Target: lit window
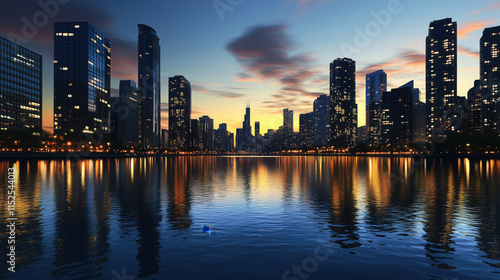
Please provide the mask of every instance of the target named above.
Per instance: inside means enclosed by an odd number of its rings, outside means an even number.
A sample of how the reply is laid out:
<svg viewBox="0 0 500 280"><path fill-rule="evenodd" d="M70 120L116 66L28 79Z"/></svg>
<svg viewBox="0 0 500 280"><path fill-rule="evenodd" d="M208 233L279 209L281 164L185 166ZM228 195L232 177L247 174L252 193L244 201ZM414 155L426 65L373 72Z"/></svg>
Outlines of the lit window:
<svg viewBox="0 0 500 280"><path fill-rule="evenodd" d="M78 29L79 27L80 29L80 25L75 25L74 28Z"/></svg>
<svg viewBox="0 0 500 280"><path fill-rule="evenodd" d="M75 109L80 109L80 106L74 106Z"/></svg>

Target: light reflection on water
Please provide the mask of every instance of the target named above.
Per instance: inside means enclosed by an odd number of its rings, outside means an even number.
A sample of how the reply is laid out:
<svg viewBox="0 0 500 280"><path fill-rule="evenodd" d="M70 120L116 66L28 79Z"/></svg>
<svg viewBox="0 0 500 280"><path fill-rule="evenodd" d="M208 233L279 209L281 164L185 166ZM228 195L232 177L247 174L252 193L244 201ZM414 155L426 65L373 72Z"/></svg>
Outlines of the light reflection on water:
<svg viewBox="0 0 500 280"><path fill-rule="evenodd" d="M476 279L494 279L500 276L500 195L499 160L427 160L422 166L411 159L336 157L178 157L172 158L97 159L78 161L0 161L1 217L7 217L7 170L9 166L17 167L17 262L15 275L2 270L0 277L14 279L112 279L123 273L149 279L282 279L283 273L313 255L319 240L325 240L334 252L312 272L309 279ZM7 253L6 235L2 235L2 243ZM202 230L205 226L214 227L210 234ZM2 254L2 262L6 264L6 254Z"/></svg>

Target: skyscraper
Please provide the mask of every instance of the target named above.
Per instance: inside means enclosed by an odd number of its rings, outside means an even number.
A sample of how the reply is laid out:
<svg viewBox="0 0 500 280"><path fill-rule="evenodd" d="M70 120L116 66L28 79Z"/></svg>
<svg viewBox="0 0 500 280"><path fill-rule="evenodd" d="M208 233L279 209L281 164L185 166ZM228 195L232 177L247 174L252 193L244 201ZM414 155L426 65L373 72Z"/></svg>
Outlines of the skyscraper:
<svg viewBox="0 0 500 280"><path fill-rule="evenodd" d="M257 121L255 123L255 137L259 137L260 135L260 123L261 122Z"/></svg>
<svg viewBox="0 0 500 280"><path fill-rule="evenodd" d="M381 118L380 105L382 94L387 91L387 74L383 70L379 70L372 73L366 75L366 126L369 142L372 146L380 144L381 136Z"/></svg>
<svg viewBox="0 0 500 280"><path fill-rule="evenodd" d="M483 133L484 117L487 121L490 117L489 112L486 112L486 107L483 111L483 102L489 103L488 99L489 95L486 88L482 88L480 80L475 80L474 85L468 92L467 100L469 111L467 122L468 133Z"/></svg>
<svg viewBox="0 0 500 280"><path fill-rule="evenodd" d="M141 100L140 104L141 118L141 129L140 142L142 147L150 149L160 147L161 129L161 112L160 105L161 101L160 66L160 51L159 38L154 29L146 25L139 24L138 47L138 83Z"/></svg>
<svg viewBox="0 0 500 280"><path fill-rule="evenodd" d="M214 128L213 119L212 119L208 116L204 116L199 118L200 129L201 137L201 141L202 149L210 151L214 151Z"/></svg>
<svg viewBox="0 0 500 280"><path fill-rule="evenodd" d="M480 40L480 81L483 89L481 92L483 102L481 110L484 115L481 119L481 132L486 133L494 132L499 134L500 130L500 104L496 101L500 96L500 58L499 54L500 48L500 26L488 28L486 27Z"/></svg>
<svg viewBox="0 0 500 280"><path fill-rule="evenodd" d="M381 108L382 113L381 116L382 121L381 128L382 143L384 146L401 147L412 143L413 129L413 112L412 108L413 104L413 87L404 86L396 89L393 89L389 92L384 93L382 97Z"/></svg>
<svg viewBox="0 0 500 280"><path fill-rule="evenodd" d="M254 140L252 135L251 118L251 111L249 106L247 106L245 116L244 115L243 128L241 129L237 129L236 136L236 141L237 149L241 151L250 151L254 149Z"/></svg>
<svg viewBox="0 0 500 280"><path fill-rule="evenodd" d="M329 136L330 124L330 98L326 95L321 95L315 100L313 105L314 109L314 145L318 147L325 147L329 146L330 141L329 140L330 134Z"/></svg>
<svg viewBox="0 0 500 280"><path fill-rule="evenodd" d="M110 129L110 41L97 29L88 22L55 22L54 28L54 134L67 137L68 139L83 140L98 133L108 134Z"/></svg>
<svg viewBox="0 0 500 280"><path fill-rule="evenodd" d="M15 130L30 130L32 134L40 135L42 125L42 56L16 44L0 36L0 131L5 132Z"/></svg>
<svg viewBox="0 0 500 280"><path fill-rule="evenodd" d="M293 110L285 109L283 109L283 127L288 128L293 132Z"/></svg>
<svg viewBox="0 0 500 280"><path fill-rule="evenodd" d="M356 142L357 122L357 106L355 98L355 61L348 58L339 58L330 63L330 96L331 100L330 111L330 137L332 145L339 148L345 148L354 146Z"/></svg>
<svg viewBox="0 0 500 280"><path fill-rule="evenodd" d="M186 150L190 147L189 143L191 118L191 86L189 81L183 76L169 77L169 148L175 151Z"/></svg>
<svg viewBox="0 0 500 280"><path fill-rule="evenodd" d="M450 132L457 130L457 121L455 118L456 111L455 104L457 92L457 22L452 22L451 18L441 19L430 23L429 32L426 41L426 84L427 138L434 136L438 137L444 137Z"/></svg>
<svg viewBox="0 0 500 280"><path fill-rule="evenodd" d="M250 108L251 107L247 106L245 116L244 115L243 130L244 134L249 135L251 135L252 132L250 131L252 130L251 127L250 123L251 121L251 113Z"/></svg>
<svg viewBox="0 0 500 280"><path fill-rule="evenodd" d="M300 114L299 119L300 126L299 131L300 140L299 141L299 147L302 148L312 148L314 144L314 112L310 112L312 113Z"/></svg>
<svg viewBox="0 0 500 280"><path fill-rule="evenodd" d="M112 132L124 145L137 144L139 139L139 96L137 91L136 82L129 80L121 80L119 86L119 96L116 98L112 98L111 107L111 112L115 123Z"/></svg>

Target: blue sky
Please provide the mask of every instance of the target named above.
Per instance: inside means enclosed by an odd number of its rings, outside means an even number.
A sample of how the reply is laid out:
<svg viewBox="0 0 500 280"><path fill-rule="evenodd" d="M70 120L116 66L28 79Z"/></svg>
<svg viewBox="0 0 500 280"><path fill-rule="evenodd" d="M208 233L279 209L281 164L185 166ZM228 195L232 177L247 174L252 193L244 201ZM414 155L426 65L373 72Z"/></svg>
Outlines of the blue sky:
<svg viewBox="0 0 500 280"><path fill-rule="evenodd" d="M44 56L44 126L49 130L52 125L52 70L52 43L53 21L89 21L112 39L112 87L117 88L119 79L137 79L137 23L151 25L158 33L162 50L162 103L168 100L168 76L183 75L193 84L193 118L209 115L216 125L226 122L232 131L241 126L246 104L251 103L253 121L261 121L261 131L278 128L282 123L282 108L295 110L295 129L298 130L299 114L312 111L312 101L321 94L328 94L328 77L329 63L336 58L348 56L357 62L357 99L359 110L359 123L364 125L364 74L383 68L388 74L389 88L401 85L412 79L425 95L425 66L424 61L425 39L430 21L449 17L458 22L459 34L459 89L458 94L464 96L479 76L479 40L484 27L499 25L500 1L473 1L386 0L382 1L354 0L350 1L304 0L221 0L150 1L41 0L45 3L57 3L59 10L30 38L20 43ZM12 33L22 35L23 19L33 22L33 16L44 9L34 0L5 0L4 7L0 13L0 36L7 37ZM163 111L163 127L168 128L167 112ZM359 45L356 40L363 37L360 33L366 35ZM346 46L356 47L347 50Z"/></svg>

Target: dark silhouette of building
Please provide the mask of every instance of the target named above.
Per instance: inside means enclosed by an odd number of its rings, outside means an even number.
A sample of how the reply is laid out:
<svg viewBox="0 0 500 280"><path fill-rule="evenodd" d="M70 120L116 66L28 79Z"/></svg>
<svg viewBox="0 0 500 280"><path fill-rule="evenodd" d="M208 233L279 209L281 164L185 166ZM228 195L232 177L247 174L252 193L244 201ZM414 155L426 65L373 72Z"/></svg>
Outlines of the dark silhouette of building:
<svg viewBox="0 0 500 280"><path fill-rule="evenodd" d="M42 128L42 56L16 44L0 36L0 131L3 133L18 130L30 130L36 135L40 135Z"/></svg>
<svg viewBox="0 0 500 280"><path fill-rule="evenodd" d="M169 150L178 151L186 150L190 148L190 135L191 127L190 129L191 119L191 86L189 81L183 76L169 77Z"/></svg>
<svg viewBox="0 0 500 280"><path fill-rule="evenodd" d="M430 23L429 32L426 41L426 83L427 127L427 137L444 137L449 133L453 131L458 131L457 122L455 117L457 113L454 102L457 95L457 23L450 18L434 21Z"/></svg>
<svg viewBox="0 0 500 280"><path fill-rule="evenodd" d="M330 96L331 100L330 111L330 133L331 145L337 148L345 148L354 146L356 142L357 122L357 106L355 98L355 61L348 58L339 58L330 63Z"/></svg>
<svg viewBox="0 0 500 280"><path fill-rule="evenodd" d="M215 132L215 151L224 153L232 151L234 148L234 134L227 131L227 124L223 123L219 124L219 128Z"/></svg>
<svg viewBox="0 0 500 280"><path fill-rule="evenodd" d="M481 120L481 132L484 133L500 133L500 103L497 101L500 96L500 58L499 54L500 44L500 26L493 27L484 29L483 34L480 40L480 77L481 85L484 90L481 91L482 97L482 103L481 109L484 113L483 117Z"/></svg>
<svg viewBox="0 0 500 280"><path fill-rule="evenodd" d="M381 139L381 114L380 107L381 97L383 93L387 91L387 74L383 70L379 70L372 73L366 75L366 123L369 142L370 146L375 146L380 145Z"/></svg>
<svg viewBox="0 0 500 280"><path fill-rule="evenodd" d="M312 113L300 114L299 119L300 125L299 132L300 138L299 147L302 148L312 148L314 145L314 112L310 112Z"/></svg>
<svg viewBox="0 0 500 280"><path fill-rule="evenodd" d="M212 119L208 116L204 116L199 118L200 129L201 139L201 149L204 150L213 151L214 149L214 128L213 119Z"/></svg>
<svg viewBox="0 0 500 280"><path fill-rule="evenodd" d="M389 92L384 93L382 97L381 109L382 113L382 124L381 128L382 144L387 147L402 147L410 145L412 141L413 132L412 128L413 124L413 115L412 111L413 99L413 88L407 86L393 89Z"/></svg>
<svg viewBox="0 0 500 280"><path fill-rule="evenodd" d="M255 129L254 127L255 131L255 137L259 137L260 135L260 123L261 122L257 121L255 123Z"/></svg>
<svg viewBox="0 0 500 280"><path fill-rule="evenodd" d="M190 143L190 149L196 151L203 149L202 146L202 137L200 121L197 119L193 119L191 120L190 129L190 137L189 135Z"/></svg>
<svg viewBox="0 0 500 280"><path fill-rule="evenodd" d="M488 111L491 100L488 100L490 96L488 89L482 86L481 80L476 80L474 83L474 87L469 90L467 97L467 102L469 110L469 114L467 120L467 128L469 133L483 133L487 131L484 128L485 120L491 119L491 110ZM490 128L490 123L489 122L487 128Z"/></svg>
<svg viewBox="0 0 500 280"><path fill-rule="evenodd" d="M139 96L135 82L130 80L120 80L119 96L111 98L111 113L112 121L111 134L124 145L133 145L138 144L139 138Z"/></svg>
<svg viewBox="0 0 500 280"><path fill-rule="evenodd" d="M293 132L293 110L285 109L283 109L283 127L288 128Z"/></svg>
<svg viewBox="0 0 500 280"><path fill-rule="evenodd" d="M255 147L254 146L254 139L252 135L252 129L250 124L251 122L251 113L250 108L251 107L247 106L242 129L237 129L236 136L236 142L237 150L242 151L254 151Z"/></svg>
<svg viewBox="0 0 500 280"><path fill-rule="evenodd" d="M153 149L160 147L161 127L161 91L160 62L160 49L159 38L154 29L146 25L139 24L138 47L138 84L141 97L140 105L141 117L141 128L140 143L143 148Z"/></svg>
<svg viewBox="0 0 500 280"><path fill-rule="evenodd" d="M325 147L329 146L330 142L329 137L330 139L330 98L326 95L321 95L315 100L313 105L314 109L314 145L318 147Z"/></svg>
<svg viewBox="0 0 500 280"><path fill-rule="evenodd" d="M87 138L98 139L103 135L108 135L110 131L110 41L97 29L88 22L55 22L54 28L54 133L61 136L65 136L69 139L81 140Z"/></svg>

